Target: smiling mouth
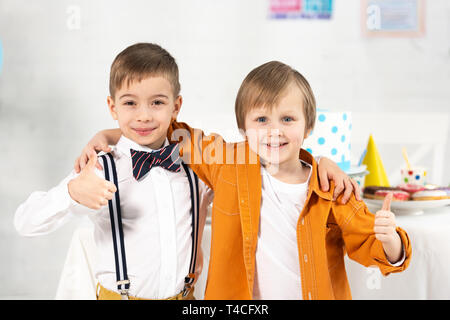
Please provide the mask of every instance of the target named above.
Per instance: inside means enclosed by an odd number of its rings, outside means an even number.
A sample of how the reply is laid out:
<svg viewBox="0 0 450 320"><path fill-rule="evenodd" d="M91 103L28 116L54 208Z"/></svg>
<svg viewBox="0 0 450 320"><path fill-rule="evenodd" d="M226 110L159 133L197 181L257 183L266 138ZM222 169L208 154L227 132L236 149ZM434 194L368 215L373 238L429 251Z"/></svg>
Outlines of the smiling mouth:
<svg viewBox="0 0 450 320"><path fill-rule="evenodd" d="M142 136L146 136L152 133L155 129L156 128L133 128L133 129L138 135Z"/></svg>
<svg viewBox="0 0 450 320"><path fill-rule="evenodd" d="M276 143L266 144L262 144L267 147L265 148L274 149L278 149L283 147L289 143L285 142L286 143L280 143L274 144Z"/></svg>

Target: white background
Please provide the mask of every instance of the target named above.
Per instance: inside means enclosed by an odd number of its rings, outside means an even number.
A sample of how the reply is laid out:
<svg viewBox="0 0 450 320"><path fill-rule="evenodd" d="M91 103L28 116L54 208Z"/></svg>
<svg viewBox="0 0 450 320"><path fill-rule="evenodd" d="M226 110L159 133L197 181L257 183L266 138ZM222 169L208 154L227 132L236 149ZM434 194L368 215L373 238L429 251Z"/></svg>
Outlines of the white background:
<svg viewBox="0 0 450 320"><path fill-rule="evenodd" d="M167 49L178 61L184 103L179 119L210 131L219 123L222 128L234 128L234 99L241 82L250 69L270 60L280 60L299 70L309 81L315 93L320 108L358 112L405 112L405 120L410 112L450 113L450 0L427 0L425 37L414 39L365 39L360 32L360 0L335 0L332 20L268 20L268 2L264 0L205 0L129 1L107 0L83 1L41 0L37 1L1 0L0 5L0 39L4 53L3 67L0 73L0 170L0 299L50 299L54 297L70 239L77 223L72 223L50 235L37 238L22 238L17 235L12 224L15 209L34 190L47 190L58 183L71 170L74 160L90 137L98 130L115 126L107 111L109 68L115 56L126 47L137 42L155 42ZM399 146L379 148L387 171L392 171L403 161ZM450 183L450 170L446 167L443 182ZM450 145L446 144L446 160L450 155ZM357 158L362 150L355 148L353 152ZM368 126L382 126L384 123L367 123Z"/></svg>

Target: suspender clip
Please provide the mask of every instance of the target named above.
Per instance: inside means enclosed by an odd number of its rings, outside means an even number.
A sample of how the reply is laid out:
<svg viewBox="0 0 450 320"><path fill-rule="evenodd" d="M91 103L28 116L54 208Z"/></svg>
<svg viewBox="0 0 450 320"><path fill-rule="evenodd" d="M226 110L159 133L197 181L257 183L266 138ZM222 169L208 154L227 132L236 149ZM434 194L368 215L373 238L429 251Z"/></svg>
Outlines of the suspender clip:
<svg viewBox="0 0 450 320"><path fill-rule="evenodd" d="M183 291L183 297L187 296L188 294L192 289L192 285L195 279L195 274L193 273L189 273L188 276L185 277L185 283Z"/></svg>
<svg viewBox="0 0 450 320"><path fill-rule="evenodd" d="M182 297L186 297L188 295L192 288L192 285L190 284L185 284L184 288L182 292Z"/></svg>
<svg viewBox="0 0 450 320"><path fill-rule="evenodd" d="M129 300L129 289L123 289L119 290L121 297L122 300Z"/></svg>
<svg viewBox="0 0 450 320"><path fill-rule="evenodd" d="M130 280L120 280L116 282L119 288L118 290L122 298L122 300L128 300L129 292L129 288L126 288L126 284L127 285L129 286L130 282ZM123 289L119 287L123 285L125 285L125 288Z"/></svg>
<svg viewBox="0 0 450 320"><path fill-rule="evenodd" d="M127 285L127 284L129 285L130 284L130 280L120 280L115 283L119 286L122 285Z"/></svg>

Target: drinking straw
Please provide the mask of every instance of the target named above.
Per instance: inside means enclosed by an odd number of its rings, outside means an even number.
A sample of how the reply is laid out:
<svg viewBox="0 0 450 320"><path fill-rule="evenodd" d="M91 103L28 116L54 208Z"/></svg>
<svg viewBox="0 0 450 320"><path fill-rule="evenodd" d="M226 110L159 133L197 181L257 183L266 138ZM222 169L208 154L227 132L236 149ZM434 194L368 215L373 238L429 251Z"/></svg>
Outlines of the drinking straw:
<svg viewBox="0 0 450 320"><path fill-rule="evenodd" d="M411 170L411 165L408 158L406 150L406 148L402 148L402 153L407 165L408 170Z"/></svg>
<svg viewBox="0 0 450 320"><path fill-rule="evenodd" d="M367 152L367 149L365 149L361 155L360 159L358 163L358 166L361 166L365 156Z"/></svg>

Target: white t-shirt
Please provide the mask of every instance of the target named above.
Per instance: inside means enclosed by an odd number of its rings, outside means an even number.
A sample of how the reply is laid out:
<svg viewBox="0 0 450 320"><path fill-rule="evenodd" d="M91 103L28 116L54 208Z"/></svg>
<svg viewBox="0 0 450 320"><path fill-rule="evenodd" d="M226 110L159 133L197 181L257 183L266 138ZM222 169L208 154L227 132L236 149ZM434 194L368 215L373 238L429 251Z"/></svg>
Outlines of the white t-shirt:
<svg viewBox="0 0 450 320"><path fill-rule="evenodd" d="M302 299L301 281L296 230L298 219L307 197L309 182L312 170L310 165L302 161L310 169L307 181L300 184L288 184L276 179L261 166L262 182L262 195L258 241L256 252L256 265L253 298L266 300L275 299Z"/></svg>
<svg viewBox="0 0 450 320"><path fill-rule="evenodd" d="M255 262L256 263L253 299L274 300L299 300L303 299L297 240L297 223L307 197L312 168L310 164L300 160L305 165L310 168L307 180L300 184L291 184L285 183L272 176L261 166L262 184L262 195L258 241ZM403 245L403 255L399 262L390 265L399 267L405 260L405 250Z"/></svg>

